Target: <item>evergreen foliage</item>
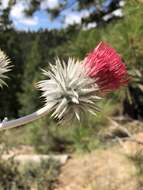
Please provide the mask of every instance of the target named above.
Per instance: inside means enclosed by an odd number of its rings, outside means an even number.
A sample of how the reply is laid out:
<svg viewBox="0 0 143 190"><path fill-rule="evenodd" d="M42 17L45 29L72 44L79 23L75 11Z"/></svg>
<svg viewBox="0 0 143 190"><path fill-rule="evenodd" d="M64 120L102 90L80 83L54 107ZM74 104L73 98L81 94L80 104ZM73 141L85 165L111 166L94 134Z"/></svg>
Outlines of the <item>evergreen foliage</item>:
<svg viewBox="0 0 143 190"><path fill-rule="evenodd" d="M34 41L32 41L32 42L29 53L27 56L27 58L24 67L24 72L22 80L22 93L19 94L19 100L21 104L22 109L21 107L20 113L23 115L30 113L31 113L36 110L39 103L34 104L36 103L34 102L38 102L39 98L38 95L38 91L36 90L35 89L36 84L35 84L39 79L40 65L42 62L41 56L40 53L39 41L39 37L40 36L36 37Z"/></svg>

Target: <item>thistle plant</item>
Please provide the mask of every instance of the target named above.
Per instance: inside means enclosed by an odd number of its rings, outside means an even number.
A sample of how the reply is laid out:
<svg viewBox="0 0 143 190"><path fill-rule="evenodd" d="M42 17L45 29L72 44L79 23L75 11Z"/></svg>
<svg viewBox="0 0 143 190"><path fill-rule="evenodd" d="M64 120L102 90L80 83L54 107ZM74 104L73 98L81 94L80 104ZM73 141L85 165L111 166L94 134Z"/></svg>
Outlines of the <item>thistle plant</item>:
<svg viewBox="0 0 143 190"><path fill-rule="evenodd" d="M89 112L95 115L98 110L97 102L101 99L100 96L103 92L112 91L117 89L127 84L129 79L125 66L120 57L113 48L104 43L100 43L92 52L88 54L84 60L80 62L74 59L69 58L67 62L56 59L54 66L51 63L49 71L43 70L44 75L47 76L45 80L38 82L37 86L42 92L42 96L45 100L45 106L37 111L31 114L21 118L14 120L0 123L0 129L7 129L23 125L33 121L50 113L51 113L51 116L61 121L73 120L75 118L79 119ZM1 62L0 73L2 73L2 78L4 78L3 74L9 70L8 60L1 53Z"/></svg>
<svg viewBox="0 0 143 190"><path fill-rule="evenodd" d="M43 95L42 95L45 99L46 105L47 105L51 104L51 108L52 114L53 117L58 119L69 120L74 119L75 117L79 120L80 120L80 116L85 114L85 113L89 112L95 114L98 109L97 105L97 101L101 99L97 94L98 94L99 88L94 79L92 79L86 75L85 69L81 64L80 62L75 60L71 58L69 58L66 64L64 61L60 61L60 59L56 59L56 61L55 65L50 65L50 70L48 71L44 71L44 74L47 78L47 80L42 81L38 83L38 86L43 93Z"/></svg>
<svg viewBox="0 0 143 190"><path fill-rule="evenodd" d="M7 78L8 77L4 74L7 73L9 71L10 71L11 66L10 65L10 61L6 55L5 55L3 51L0 50L0 87L3 87L1 86L6 85L5 81L3 79Z"/></svg>

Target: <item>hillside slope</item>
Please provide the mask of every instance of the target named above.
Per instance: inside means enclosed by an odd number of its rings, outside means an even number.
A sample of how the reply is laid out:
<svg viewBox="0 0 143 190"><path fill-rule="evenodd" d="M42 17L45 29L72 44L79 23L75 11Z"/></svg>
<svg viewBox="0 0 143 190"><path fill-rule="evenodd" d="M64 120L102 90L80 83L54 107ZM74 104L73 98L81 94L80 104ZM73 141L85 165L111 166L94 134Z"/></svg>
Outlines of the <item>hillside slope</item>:
<svg viewBox="0 0 143 190"><path fill-rule="evenodd" d="M77 156L73 156L62 169L59 177L59 181L56 190L128 190L141 190L141 188L140 184L138 180L137 169L136 165L131 160L127 154L124 148L117 145L114 147L109 149L103 150L97 150L91 153L85 155Z"/></svg>

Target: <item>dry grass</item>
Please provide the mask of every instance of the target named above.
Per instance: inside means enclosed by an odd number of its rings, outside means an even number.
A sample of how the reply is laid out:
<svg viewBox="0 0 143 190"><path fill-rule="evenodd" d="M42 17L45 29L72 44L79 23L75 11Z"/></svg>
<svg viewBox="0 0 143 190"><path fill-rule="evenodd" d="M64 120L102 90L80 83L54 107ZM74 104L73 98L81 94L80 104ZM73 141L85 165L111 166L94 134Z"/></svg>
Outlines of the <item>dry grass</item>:
<svg viewBox="0 0 143 190"><path fill-rule="evenodd" d="M62 169L61 175L59 177L59 185L56 190L74 190L72 189L81 190L127 190L125 189L132 190L137 190L137 181L135 177L136 173L136 168L122 152L122 148L118 147L108 150L98 150L90 154L80 157L75 157L68 162Z"/></svg>
<svg viewBox="0 0 143 190"><path fill-rule="evenodd" d="M128 141L123 141L121 146L115 143L111 148L111 146L105 149L99 149L89 154L75 156L62 168L61 173L59 177L59 182L56 190L114 190L141 190L143 184L141 180L139 180L143 178L142 172L139 176L140 167L142 164L143 158L138 165L136 162L136 156L139 152L143 152L143 145L136 142ZM133 121L123 126L127 128L133 136L135 138L139 141L143 141L143 122ZM134 157L134 162L129 158Z"/></svg>

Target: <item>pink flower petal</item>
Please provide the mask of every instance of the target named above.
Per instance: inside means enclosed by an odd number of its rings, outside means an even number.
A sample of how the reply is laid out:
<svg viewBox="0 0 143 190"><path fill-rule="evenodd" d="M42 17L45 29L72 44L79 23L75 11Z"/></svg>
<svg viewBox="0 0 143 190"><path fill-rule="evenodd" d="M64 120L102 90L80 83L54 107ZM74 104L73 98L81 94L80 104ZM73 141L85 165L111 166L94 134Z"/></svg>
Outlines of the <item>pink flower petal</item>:
<svg viewBox="0 0 143 190"><path fill-rule="evenodd" d="M95 78L97 83L101 90L102 91L110 91L115 90L127 84L129 80L129 77L127 72L126 67L122 61L120 55L112 48L107 44L103 42L101 42L92 52L88 54L86 58L84 59L83 64L86 67L87 71L87 75L92 78Z"/></svg>

